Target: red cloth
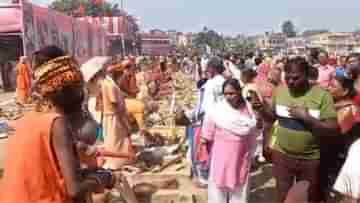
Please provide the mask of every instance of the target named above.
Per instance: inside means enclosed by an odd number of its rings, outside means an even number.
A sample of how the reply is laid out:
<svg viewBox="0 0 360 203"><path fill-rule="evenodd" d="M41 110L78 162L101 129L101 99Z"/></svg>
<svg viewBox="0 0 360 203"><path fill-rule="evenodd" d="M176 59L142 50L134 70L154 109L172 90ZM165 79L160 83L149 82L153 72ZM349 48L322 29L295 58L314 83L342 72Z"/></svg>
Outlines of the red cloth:
<svg viewBox="0 0 360 203"><path fill-rule="evenodd" d="M358 93L353 99L354 104L360 107L360 92L358 92Z"/></svg>

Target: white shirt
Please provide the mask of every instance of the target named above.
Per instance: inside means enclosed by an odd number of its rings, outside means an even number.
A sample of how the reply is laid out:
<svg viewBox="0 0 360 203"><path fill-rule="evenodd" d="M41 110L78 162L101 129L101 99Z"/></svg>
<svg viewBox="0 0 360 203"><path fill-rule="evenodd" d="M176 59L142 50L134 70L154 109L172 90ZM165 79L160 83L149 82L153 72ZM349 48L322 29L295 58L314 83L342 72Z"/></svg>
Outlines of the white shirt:
<svg viewBox="0 0 360 203"><path fill-rule="evenodd" d="M215 107L215 104L223 99L222 87L224 82L225 82L225 78L221 75L218 75L213 78L208 80L204 85L204 96L203 105L202 107L206 114L210 110Z"/></svg>
<svg viewBox="0 0 360 203"><path fill-rule="evenodd" d="M341 170L333 187L334 189L335 190L343 194L351 197L355 199L360 199L360 166L359 162L360 152L360 140L357 140L357 141L353 143L349 150L347 158Z"/></svg>
<svg viewBox="0 0 360 203"><path fill-rule="evenodd" d="M239 68L234 64L230 61L229 60L228 67L231 73L233 78L237 79L239 82L241 78L241 72Z"/></svg>

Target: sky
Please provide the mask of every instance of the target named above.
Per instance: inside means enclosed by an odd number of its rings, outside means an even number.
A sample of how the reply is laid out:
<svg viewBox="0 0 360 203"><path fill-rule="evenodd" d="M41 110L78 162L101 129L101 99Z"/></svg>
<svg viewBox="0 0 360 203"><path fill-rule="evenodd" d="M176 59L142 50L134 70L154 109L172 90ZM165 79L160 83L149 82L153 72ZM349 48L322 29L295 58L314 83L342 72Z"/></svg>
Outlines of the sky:
<svg viewBox="0 0 360 203"><path fill-rule="evenodd" d="M200 0L124 0L125 9L131 14L140 17L141 27L145 30L155 28L167 30L173 29L184 32L195 32L200 31L205 26L218 32L231 35L240 34L261 34L267 31L280 31L282 22L289 20L293 21L298 31L303 31L307 29L329 29L332 31L353 31L360 28L360 0L348 0L344 1L334 0L258 0ZM33 0L34 3L47 4L51 0ZM108 1L120 4L120 0L109 0Z"/></svg>

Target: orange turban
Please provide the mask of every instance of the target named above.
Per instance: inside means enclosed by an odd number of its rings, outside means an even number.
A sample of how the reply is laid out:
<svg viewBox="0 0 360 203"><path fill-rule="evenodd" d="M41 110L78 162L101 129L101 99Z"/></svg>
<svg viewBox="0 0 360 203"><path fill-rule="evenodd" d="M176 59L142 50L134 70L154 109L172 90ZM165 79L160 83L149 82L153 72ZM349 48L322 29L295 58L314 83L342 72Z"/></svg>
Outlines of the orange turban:
<svg viewBox="0 0 360 203"><path fill-rule="evenodd" d="M43 96L60 91L65 87L69 85L80 84L84 83L83 77L78 64L72 57L68 56L61 56L63 57L58 57L47 62L43 64L36 68L34 72L36 82L37 92Z"/></svg>

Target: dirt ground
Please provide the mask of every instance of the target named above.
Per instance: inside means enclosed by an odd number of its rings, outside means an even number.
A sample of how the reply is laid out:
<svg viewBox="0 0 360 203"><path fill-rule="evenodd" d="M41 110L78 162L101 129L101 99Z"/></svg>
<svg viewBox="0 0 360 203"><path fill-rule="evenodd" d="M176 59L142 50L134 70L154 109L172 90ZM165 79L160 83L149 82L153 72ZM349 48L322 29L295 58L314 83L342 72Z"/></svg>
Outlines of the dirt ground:
<svg viewBox="0 0 360 203"><path fill-rule="evenodd" d="M267 164L259 167L255 170L252 171L250 179L250 197L249 202L252 203L275 203L276 201L277 196L276 198L275 180L272 175L272 168L271 164Z"/></svg>
<svg viewBox="0 0 360 203"><path fill-rule="evenodd" d="M254 167L251 173L250 184L250 196L249 203L275 203L276 201L275 181L272 175L272 169L271 164L266 164L258 167ZM184 197L186 197L190 194L197 194L197 201L190 201L198 203L207 202L206 198L207 194L207 190L196 189L192 184L189 178L184 176L181 181L183 184L180 189L179 193L185 194ZM17 107L13 105L14 97L14 93L0 93L1 96L0 101L0 108L12 109ZM3 162L6 155L5 154L6 149L7 139L0 139L0 178L2 174ZM153 203L159 203L165 201L160 201L161 197L158 202L154 199ZM178 201L181 202L188 202L186 201ZM111 201L112 203L116 202Z"/></svg>

